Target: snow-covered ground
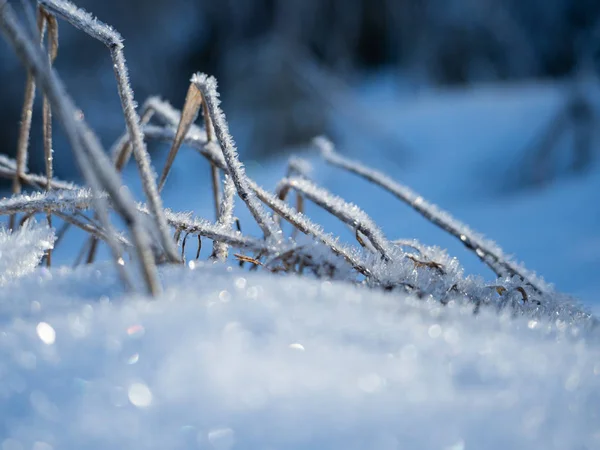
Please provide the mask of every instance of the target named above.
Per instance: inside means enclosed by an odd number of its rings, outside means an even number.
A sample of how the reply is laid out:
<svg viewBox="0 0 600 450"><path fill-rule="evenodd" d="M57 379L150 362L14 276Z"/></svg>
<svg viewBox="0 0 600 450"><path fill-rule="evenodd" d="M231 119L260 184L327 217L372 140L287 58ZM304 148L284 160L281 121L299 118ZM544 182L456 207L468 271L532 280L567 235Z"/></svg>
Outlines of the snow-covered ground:
<svg viewBox="0 0 600 450"><path fill-rule="evenodd" d="M472 306L451 303L446 306L400 294L386 294L338 282L248 272L226 265L198 263L189 267L160 269L165 291L156 301L123 293L110 263L78 268L33 269L53 236L43 227L34 227L15 236L0 235L0 445L1 450L104 449L310 449L314 448L357 449L600 449L600 342L595 320L567 314L557 306L541 317L518 316L484 307L474 316ZM600 286L600 231L595 199L600 183L598 167L583 177L562 179L542 190L500 195L497 188L523 148L561 103L555 85L487 87L461 93L428 93L413 99L366 90L361 97L373 119L402 139L415 152L395 154L349 123L337 123L341 152L363 160L397 178L498 243L561 290L577 294L593 309ZM315 154L305 154L314 165L313 179L364 208L391 238L413 238L448 249L472 273L494 279L485 267L457 243L381 190L321 162ZM208 167L191 150L181 152L164 193L168 207L212 218L211 196L205 190ZM285 171L284 159L263 164L248 164L248 173L265 187L272 188ZM328 230L354 241L352 233L310 204L307 212ZM74 248L71 237L54 261L72 262ZM253 228L240 203L235 206L246 232Z"/></svg>
<svg viewBox="0 0 600 450"><path fill-rule="evenodd" d="M310 449L314 448L351 449L591 449L600 447L600 345L598 333L587 320L563 321L559 315L538 320L499 314L487 308L474 317L471 307L416 300L405 296L387 295L345 284L244 272L236 268L200 263L192 269L164 269L161 273L167 291L154 301L123 295L110 265L36 272L4 286L0 293L0 438L2 449L166 449Z"/></svg>

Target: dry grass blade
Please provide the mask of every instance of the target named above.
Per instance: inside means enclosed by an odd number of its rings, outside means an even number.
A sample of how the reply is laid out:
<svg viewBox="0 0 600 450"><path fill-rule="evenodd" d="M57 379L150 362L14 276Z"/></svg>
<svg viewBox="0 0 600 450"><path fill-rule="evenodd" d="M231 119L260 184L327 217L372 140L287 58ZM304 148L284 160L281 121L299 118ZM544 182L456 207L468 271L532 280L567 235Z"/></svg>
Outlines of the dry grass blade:
<svg viewBox="0 0 600 450"><path fill-rule="evenodd" d="M512 291L516 291L520 293L523 301L526 302L530 299L526 291L523 287L519 286L518 286L511 290ZM490 286L490 288L494 289L498 294L498 295L502 296L508 292L509 292L508 289L503 286Z"/></svg>
<svg viewBox="0 0 600 450"><path fill-rule="evenodd" d="M197 236L198 242L197 250L195 258L197 260L199 259L202 247L202 241L201 236Z"/></svg>
<svg viewBox="0 0 600 450"><path fill-rule="evenodd" d="M121 172L131 157L132 148L127 129L124 134L117 140L111 151L115 167L117 171ZM144 109L140 116L140 127L142 127L150 121L154 113L154 111L150 109Z"/></svg>
<svg viewBox="0 0 600 450"><path fill-rule="evenodd" d="M17 194L21 192L22 188L22 177L24 176L26 168L32 119L33 107L35 96L35 80L31 71L28 70L23 105L21 116L21 124L18 137L16 157L16 172L12 186L12 193ZM46 29L46 15L40 7L37 17L37 29L41 45ZM16 217L12 215L9 220L9 229L14 229Z"/></svg>
<svg viewBox="0 0 600 450"><path fill-rule="evenodd" d="M426 267L434 269L438 271L441 275L445 275L445 271L443 265L439 263L432 261L425 261L417 259L415 256L411 255L407 255L407 258L414 262L415 266L416 267L420 268L421 267Z"/></svg>
<svg viewBox="0 0 600 450"><path fill-rule="evenodd" d="M163 188L168 175L179 149L183 141L193 122L194 122L203 103L201 91L192 83L189 87L186 97L183 110L176 133L163 170L159 179L158 186L160 192Z"/></svg>
<svg viewBox="0 0 600 450"><path fill-rule="evenodd" d="M245 262L250 263L256 266L262 266L263 264L258 260L254 258L241 254L237 253L233 256L241 262Z"/></svg>
<svg viewBox="0 0 600 450"><path fill-rule="evenodd" d="M43 99L43 132L44 152L46 175L46 189L50 191L53 177L52 132L52 115L51 106L45 93ZM48 56L50 67L53 64L58 52L58 25L54 16L45 13L40 6L40 14L46 17L48 33ZM50 268L52 257L52 250L48 249L46 256L46 264ZM47 214L47 222L51 228L52 222L51 214Z"/></svg>

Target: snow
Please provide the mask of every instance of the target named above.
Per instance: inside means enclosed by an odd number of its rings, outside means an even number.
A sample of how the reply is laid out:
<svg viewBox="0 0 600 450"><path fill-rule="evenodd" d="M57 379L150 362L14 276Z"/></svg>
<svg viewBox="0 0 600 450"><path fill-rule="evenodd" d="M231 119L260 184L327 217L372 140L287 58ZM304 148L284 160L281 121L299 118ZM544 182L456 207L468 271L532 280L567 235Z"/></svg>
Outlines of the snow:
<svg viewBox="0 0 600 450"><path fill-rule="evenodd" d="M584 318L569 322L546 318L512 317L486 309L473 317L472 307L452 303L443 308L437 303L356 288L346 284L245 272L218 264L198 263L193 270L162 269L165 292L155 301L123 294L111 265L49 271L42 269L0 291L0 380L0 440L4 448L166 448L185 449L208 448L282 448L465 449L596 448L600 443L600 348L596 329Z"/></svg>
<svg viewBox="0 0 600 450"><path fill-rule="evenodd" d="M55 238L54 231L46 225L37 225L33 221L29 220L15 233L8 232L5 228L0 229L0 286L4 286L9 282L34 271L41 260L45 252L53 247Z"/></svg>

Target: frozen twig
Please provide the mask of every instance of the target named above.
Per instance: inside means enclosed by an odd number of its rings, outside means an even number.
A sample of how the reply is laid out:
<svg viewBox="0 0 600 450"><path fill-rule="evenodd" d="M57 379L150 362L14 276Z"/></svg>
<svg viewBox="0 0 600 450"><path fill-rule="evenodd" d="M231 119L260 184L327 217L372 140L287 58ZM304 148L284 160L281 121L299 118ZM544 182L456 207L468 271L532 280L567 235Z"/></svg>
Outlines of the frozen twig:
<svg viewBox="0 0 600 450"><path fill-rule="evenodd" d="M224 159L227 165L227 170L233 181L237 190L239 197L245 202L254 218L267 238L280 235L279 227L264 210L261 204L250 190L248 181L243 164L239 161L238 154L233 140L229 132L228 124L225 119L225 116L220 107L220 103L216 78L199 73L192 76L191 83L201 92L209 114L214 131L222 151Z"/></svg>
<svg viewBox="0 0 600 450"><path fill-rule="evenodd" d="M549 287L533 274L516 263L510 261L497 245L485 239L454 218L448 213L428 202L409 188L398 183L383 173L357 162L348 159L336 153L331 142L321 137L315 139L315 143L321 151L322 156L328 163L358 175L390 192L399 199L410 206L428 220L461 241L465 247L472 251L500 277L507 277L518 276L526 283L530 285L539 293L549 292Z"/></svg>
<svg viewBox="0 0 600 450"><path fill-rule="evenodd" d="M234 197L236 192L235 187L231 178L229 175L225 175L223 196L221 202L217 223L217 225L226 229L232 229L234 221L233 211L234 207ZM224 261L227 259L228 253L227 244L216 241L215 240L213 248L213 255L219 260ZM216 167L212 163L210 167Z"/></svg>
<svg viewBox="0 0 600 450"><path fill-rule="evenodd" d="M3 155L0 155L0 177L12 179L15 177L16 167L15 161ZM47 189L48 183L47 176L43 176L35 174L29 174L27 173L21 176L21 180L22 184L26 184L41 189ZM54 178L49 182L51 189L65 189L70 190L76 188L76 185L72 183L63 181Z"/></svg>
<svg viewBox="0 0 600 450"><path fill-rule="evenodd" d="M179 262L179 258L174 244L171 238L163 211L162 202L156 184L156 177L153 171L140 127L140 119L136 111L133 93L129 82L127 68L123 50L122 37L111 27L95 19L88 13L65 0L38 0L41 4L51 12L60 16L77 28L103 43L109 48L117 81L117 85L130 140L138 167L144 191L154 219L164 251L171 262Z"/></svg>
<svg viewBox="0 0 600 450"><path fill-rule="evenodd" d="M314 237L328 247L336 254L342 256L351 266L364 275L371 275L370 271L362 260L347 248L339 243L337 239L329 234L324 233L322 229L305 216L299 213L282 200L259 186L252 179L247 178L248 188L268 207L303 233ZM228 169L222 154L215 146L206 146L206 135L195 132L193 127L183 141L187 145L195 149L207 158L209 162L227 173ZM145 130L146 138L169 141L174 138L175 132L170 128L147 126Z"/></svg>
<svg viewBox="0 0 600 450"><path fill-rule="evenodd" d="M32 213L44 211L48 211L52 212L59 211L71 211L88 209L92 208L95 197L91 189L84 188L77 188L79 189L65 191L39 192L28 194L15 195L9 198L0 200L0 215L20 213ZM102 195L103 199L107 196Z"/></svg>
<svg viewBox="0 0 600 450"><path fill-rule="evenodd" d="M32 72L28 70L27 75L23 106L21 114L21 122L17 144L16 159L16 172L12 186L12 193L17 194L21 192L22 188L22 177L26 170L29 143L33 109L33 105L35 97L35 80ZM46 16L40 8L37 18L37 32L35 35L39 40L41 45L46 29ZM16 217L12 215L9 221L9 229L14 229ZM25 5L25 9L29 18L31 14L31 5Z"/></svg>
<svg viewBox="0 0 600 450"><path fill-rule="evenodd" d="M77 217L78 216L72 214L68 214L62 211L55 210L54 214L68 224L73 225L90 234L100 240L107 241L110 239L107 231L101 228L90 223L85 222ZM116 233L113 238L119 241L122 246L127 247L131 247L131 243L129 243L126 239Z"/></svg>
<svg viewBox="0 0 600 450"><path fill-rule="evenodd" d="M5 2L0 4L0 28L24 64L34 75L48 97L55 112L63 125L78 164L86 180L94 192L100 192L101 186L105 188L128 225L133 235L140 234L146 235L145 231L140 228L135 216L135 209L130 207L134 202L122 189L118 176L110 164L96 137L87 126L72 101L68 96L59 78L49 66L38 46L29 40L25 32L19 24L11 7ZM160 290L151 253L149 253L149 239L137 237L136 244L141 243L141 247L136 247L144 273L148 289L152 293L156 293ZM117 263L121 257L121 249L117 242L109 239L109 244L120 273L127 289L133 286L126 270ZM110 227L105 201L97 195L96 210L104 227L110 231Z"/></svg>
<svg viewBox="0 0 600 450"><path fill-rule="evenodd" d="M52 133L52 117L51 106L45 93L43 99L43 130L44 154L46 174L46 189L51 190L51 181L53 177ZM50 67L56 58L58 51L58 26L55 17L50 14L46 14L44 10L40 6L39 10L40 16L44 17L47 23L48 35L48 58ZM51 266L52 249L48 249L46 256L46 262L47 266ZM52 226L51 214L47 214L47 221L49 226Z"/></svg>
<svg viewBox="0 0 600 450"><path fill-rule="evenodd" d="M347 203L342 199L332 194L325 189L318 186L306 179L295 177L281 180L276 191L281 192L290 188L295 190L342 221L360 232L368 238L373 245L381 254L385 260L391 260L389 244L379 229L373 222L368 215L355 205Z"/></svg>

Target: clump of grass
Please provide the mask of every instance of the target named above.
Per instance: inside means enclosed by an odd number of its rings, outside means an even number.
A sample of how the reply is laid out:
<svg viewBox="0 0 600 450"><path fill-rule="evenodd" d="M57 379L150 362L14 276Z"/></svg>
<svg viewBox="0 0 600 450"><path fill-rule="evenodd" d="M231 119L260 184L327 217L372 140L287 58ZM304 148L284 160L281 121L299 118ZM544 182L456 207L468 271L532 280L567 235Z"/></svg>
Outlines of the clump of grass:
<svg viewBox="0 0 600 450"><path fill-rule="evenodd" d="M332 143L321 137L314 140L325 162L360 176L390 192L434 224L457 238L496 274L497 278L491 285L465 275L457 261L438 248L425 246L415 241L389 240L366 213L310 179L307 164L298 158L291 159L286 173L273 193L262 188L245 173L220 105L216 79L201 73L192 76L182 112L156 97L148 98L138 115L129 83L121 36L115 31L66 0L38 0L36 33L26 31L6 0L0 0L0 28L28 70L20 136L16 161L0 156L0 176L13 178L13 197L0 201L0 215L9 215L11 228L16 227L16 214L55 216L65 223L83 230L90 236L77 260L93 263L99 243L110 246L113 260L126 287L136 289L128 261L135 261L140 268L146 292L156 296L161 290L156 268L161 264L185 262L185 246L190 236L197 237L196 258L201 258L202 239L214 242L209 258L220 262L233 261L248 269L344 280L375 289L408 292L422 298L434 298L444 304L455 299L466 299L478 308L483 304L511 305L543 312L556 298L553 290L535 275L507 257L500 248L427 201L423 197L380 172L348 159L336 152ZM58 50L58 30L56 15L107 45L113 60L126 130L113 146L110 159L68 95L64 85L52 65ZM216 217L215 222L163 209L160 193L182 145L190 146L207 161L211 172L210 182ZM83 187L55 179L52 168L52 112L59 119L70 141L70 146L87 185ZM27 173L26 166L33 97L38 84L44 94L43 119L46 176ZM305 215L305 201L314 203L350 227L358 245L345 245ZM133 154L146 196L146 203L137 204L123 187L121 172ZM147 140L160 140L172 144L157 184L146 146ZM233 212L238 198L262 231L262 238L244 234ZM123 236L109 219L109 212L115 212L124 222L129 235ZM40 192L25 195L20 192L24 183ZM282 219L292 224L292 231L286 236L281 225ZM46 28L49 34L46 53L41 45ZM286 202L290 192L295 192L295 208ZM204 127L194 124L201 111Z"/></svg>

